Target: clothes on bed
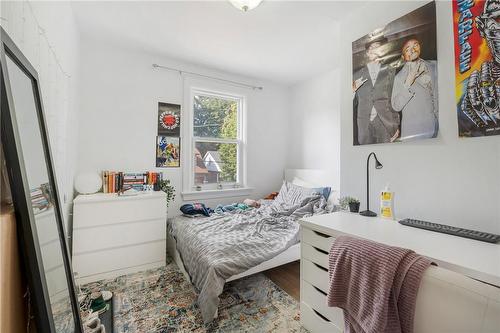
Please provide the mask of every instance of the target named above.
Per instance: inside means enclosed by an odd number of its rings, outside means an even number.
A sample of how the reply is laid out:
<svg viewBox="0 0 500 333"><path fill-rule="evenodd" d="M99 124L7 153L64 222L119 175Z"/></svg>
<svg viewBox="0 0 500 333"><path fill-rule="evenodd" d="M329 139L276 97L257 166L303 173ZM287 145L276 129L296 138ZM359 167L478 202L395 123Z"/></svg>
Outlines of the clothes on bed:
<svg viewBox="0 0 500 333"><path fill-rule="evenodd" d="M194 215L201 214L205 216L209 217L210 215L213 211L212 209L208 208L202 203L194 203L192 204L185 204L180 207L180 209L183 214L190 215Z"/></svg>
<svg viewBox="0 0 500 333"><path fill-rule="evenodd" d="M249 209L249 206L243 203L235 203L228 205L224 205L220 204L215 208L214 212L218 214L223 214L221 213L233 211L237 209L244 210Z"/></svg>
<svg viewBox="0 0 500 333"><path fill-rule="evenodd" d="M243 210L237 209L221 214L215 214L208 218L187 219L182 217L170 219L168 225L170 233L176 239L176 247L193 284L199 292L198 302L204 321L209 322L213 320L217 312L219 301L218 297L222 292L226 279L243 272L272 258L299 242L299 228L298 219L303 217L325 212L326 200L319 193L307 196L303 195L299 201L287 202L263 201L260 208Z"/></svg>

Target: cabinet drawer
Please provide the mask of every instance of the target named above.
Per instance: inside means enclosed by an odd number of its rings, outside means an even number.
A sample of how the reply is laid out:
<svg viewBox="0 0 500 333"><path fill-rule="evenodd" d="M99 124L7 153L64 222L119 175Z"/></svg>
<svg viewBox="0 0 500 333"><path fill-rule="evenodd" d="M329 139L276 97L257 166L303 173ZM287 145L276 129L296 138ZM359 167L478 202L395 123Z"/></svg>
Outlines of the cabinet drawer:
<svg viewBox="0 0 500 333"><path fill-rule="evenodd" d="M151 220L127 223L108 225L92 228L75 229L73 235L73 253L77 255L94 251L114 248L161 240L166 238L166 222L161 218L156 220Z"/></svg>
<svg viewBox="0 0 500 333"><path fill-rule="evenodd" d="M301 325L309 331L313 333L342 333L343 331L339 329L328 320L304 302L301 302L300 306L301 312Z"/></svg>
<svg viewBox="0 0 500 333"><path fill-rule="evenodd" d="M101 202L81 203L74 205L74 229L99 226L118 223L158 219L166 219L166 207L165 200L160 197L154 197L150 199L105 201Z"/></svg>
<svg viewBox="0 0 500 333"><path fill-rule="evenodd" d="M317 248L309 244L305 243L301 243L302 251L302 258L308 259L309 260L314 263L318 264L324 268L328 269L329 267L328 253L325 251Z"/></svg>
<svg viewBox="0 0 500 333"><path fill-rule="evenodd" d="M78 255L73 255L73 271L77 272L80 278L84 278L92 275L104 273L161 261L165 262L166 252L166 245L165 240L144 244L89 253Z"/></svg>
<svg viewBox="0 0 500 333"><path fill-rule="evenodd" d="M307 243L316 247L324 251L329 252L335 238L335 237L324 234L307 228L302 228L302 242Z"/></svg>
<svg viewBox="0 0 500 333"><path fill-rule="evenodd" d="M303 270L302 275L303 279L310 283L310 284L318 288L327 294L329 287L329 281L328 270L324 268L317 264L305 259L302 259L302 265L301 269Z"/></svg>
<svg viewBox="0 0 500 333"><path fill-rule="evenodd" d="M311 308L315 310L330 321L334 325L340 330L342 330L344 325L344 321L342 309L335 307L328 307L327 302L327 294L305 281L303 281L301 286L303 289L302 293L303 297L302 301L308 304Z"/></svg>

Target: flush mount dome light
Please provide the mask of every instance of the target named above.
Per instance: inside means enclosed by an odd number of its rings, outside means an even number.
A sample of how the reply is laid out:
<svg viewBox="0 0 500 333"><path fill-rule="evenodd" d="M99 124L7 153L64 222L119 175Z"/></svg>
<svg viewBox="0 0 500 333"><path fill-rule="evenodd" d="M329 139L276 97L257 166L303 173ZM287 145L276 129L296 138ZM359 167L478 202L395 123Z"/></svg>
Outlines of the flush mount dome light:
<svg viewBox="0 0 500 333"><path fill-rule="evenodd" d="M240 10L245 12L249 10L251 10L257 7L263 0L229 0L229 1L232 5Z"/></svg>

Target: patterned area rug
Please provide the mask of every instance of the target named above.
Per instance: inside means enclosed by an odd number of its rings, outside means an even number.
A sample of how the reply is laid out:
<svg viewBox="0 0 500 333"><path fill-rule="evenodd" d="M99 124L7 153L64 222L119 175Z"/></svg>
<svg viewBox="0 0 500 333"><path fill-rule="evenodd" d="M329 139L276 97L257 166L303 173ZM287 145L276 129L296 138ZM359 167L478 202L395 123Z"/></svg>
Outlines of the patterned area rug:
<svg viewBox="0 0 500 333"><path fill-rule="evenodd" d="M85 290L91 290L95 288L113 291L114 295L114 325L116 333L163 332L306 332L300 326L299 303L287 294L261 273L228 283L220 297L219 314L218 318L208 325L203 324L201 314L196 304L196 294L194 288L185 278L171 259L167 259L168 264L164 267L123 276L110 280L104 280L81 286Z"/></svg>

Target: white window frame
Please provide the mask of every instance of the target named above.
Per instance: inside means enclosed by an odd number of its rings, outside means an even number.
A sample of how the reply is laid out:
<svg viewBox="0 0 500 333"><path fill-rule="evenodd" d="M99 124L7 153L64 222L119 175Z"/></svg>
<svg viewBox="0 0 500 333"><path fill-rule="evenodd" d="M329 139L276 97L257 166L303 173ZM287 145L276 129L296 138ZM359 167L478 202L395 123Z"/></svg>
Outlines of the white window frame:
<svg viewBox="0 0 500 333"><path fill-rule="evenodd" d="M184 99L183 118L181 123L184 140L183 147L181 147L181 162L183 166L183 200L189 200L241 196L250 194L253 190L247 187L246 170L246 126L247 96L242 89L211 82L197 81L193 79L185 79L184 89L185 101ZM205 142L232 143L237 144L237 173L236 182L222 182L223 189L218 189L216 184L205 184L201 185L201 191L196 189L194 167L195 169L194 156L194 151L196 142ZM194 128L193 124L194 114L194 105L193 101L195 95L200 95L212 97L219 97L223 99L233 100L238 102L237 122L237 135L236 139L229 139L198 137L194 137Z"/></svg>

